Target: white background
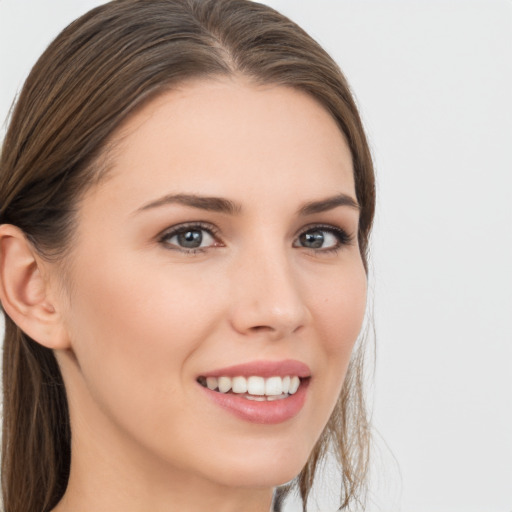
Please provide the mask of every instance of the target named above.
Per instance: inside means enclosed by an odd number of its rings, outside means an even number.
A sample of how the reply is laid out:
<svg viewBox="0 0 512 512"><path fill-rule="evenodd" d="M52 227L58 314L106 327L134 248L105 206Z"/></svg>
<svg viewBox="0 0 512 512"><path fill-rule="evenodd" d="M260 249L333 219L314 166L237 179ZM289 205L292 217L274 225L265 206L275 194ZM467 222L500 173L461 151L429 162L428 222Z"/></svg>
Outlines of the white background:
<svg viewBox="0 0 512 512"><path fill-rule="evenodd" d="M373 380L374 425L377 431L369 512L512 512L512 187L512 2L508 0L372 0L268 0L270 4L296 20L326 47L340 64L352 86L361 109L374 154L378 181L378 212L373 244L371 283L374 294L377 351L376 370ZM101 2L81 0L0 0L0 121L5 119L11 102L34 61L58 31L78 15ZM317 510L334 510L321 493ZM288 511L299 510L290 502Z"/></svg>

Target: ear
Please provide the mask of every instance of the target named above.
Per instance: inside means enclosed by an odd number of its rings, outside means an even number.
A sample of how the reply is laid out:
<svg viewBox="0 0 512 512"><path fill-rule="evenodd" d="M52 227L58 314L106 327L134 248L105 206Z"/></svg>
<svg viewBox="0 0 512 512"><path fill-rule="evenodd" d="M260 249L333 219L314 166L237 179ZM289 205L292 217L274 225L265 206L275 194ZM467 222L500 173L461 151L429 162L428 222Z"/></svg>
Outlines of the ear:
<svg viewBox="0 0 512 512"><path fill-rule="evenodd" d="M57 307L53 300L49 280L45 278L45 271L44 264L32 245L21 230L13 225L3 224L0 228L0 299L3 307L8 316L17 324L19 328L31 338L47 348L54 349L68 348L69 342L67 334Z"/></svg>

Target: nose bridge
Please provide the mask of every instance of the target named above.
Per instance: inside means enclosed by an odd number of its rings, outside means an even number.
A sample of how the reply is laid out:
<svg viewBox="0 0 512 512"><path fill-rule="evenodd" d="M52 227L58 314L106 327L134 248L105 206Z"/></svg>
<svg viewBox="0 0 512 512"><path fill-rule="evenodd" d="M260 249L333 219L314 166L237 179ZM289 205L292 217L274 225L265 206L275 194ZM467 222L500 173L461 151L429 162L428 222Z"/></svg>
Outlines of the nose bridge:
<svg viewBox="0 0 512 512"><path fill-rule="evenodd" d="M253 332L266 332L274 337L282 337L292 333L305 324L307 317L307 310L294 267L292 259L292 249L287 249L284 244L272 243L267 238L266 242L259 243L256 249L253 245L251 250L243 251L238 262L235 283L236 292L234 294L233 322L236 329L247 334Z"/></svg>

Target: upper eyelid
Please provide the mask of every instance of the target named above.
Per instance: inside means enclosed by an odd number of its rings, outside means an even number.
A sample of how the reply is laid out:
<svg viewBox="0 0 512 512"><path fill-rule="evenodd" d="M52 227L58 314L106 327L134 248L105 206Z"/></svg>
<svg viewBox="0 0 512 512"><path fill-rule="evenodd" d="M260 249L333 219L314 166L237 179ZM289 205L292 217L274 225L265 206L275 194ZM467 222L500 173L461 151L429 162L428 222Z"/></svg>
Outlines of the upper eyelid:
<svg viewBox="0 0 512 512"><path fill-rule="evenodd" d="M157 239L161 241L188 229L198 229L207 231L215 238L219 241L221 231L216 225L203 221L191 221L182 223L166 228L157 235ZM346 236L348 242L353 241L354 235L347 230L338 225L323 223L311 223L300 228L294 236L294 241L303 234L313 229L328 231Z"/></svg>
<svg viewBox="0 0 512 512"><path fill-rule="evenodd" d="M339 226L332 224L325 223L319 222L321 223L312 223L307 225L300 228L299 233L310 230L311 229L324 229L328 230L330 230L328 229L345 231L344 229Z"/></svg>
<svg viewBox="0 0 512 512"><path fill-rule="evenodd" d="M314 229L321 230L330 231L336 233L342 233L352 240L353 236L350 231L340 226L331 224L321 223L313 223L303 227L299 230L296 236L299 236L304 233Z"/></svg>
<svg viewBox="0 0 512 512"><path fill-rule="evenodd" d="M220 231L217 227L212 224L206 222L200 221L193 221L191 222L186 222L175 225L167 228L160 232L157 238L161 239L173 235L177 234L188 229L199 229L207 231L213 236L217 236Z"/></svg>

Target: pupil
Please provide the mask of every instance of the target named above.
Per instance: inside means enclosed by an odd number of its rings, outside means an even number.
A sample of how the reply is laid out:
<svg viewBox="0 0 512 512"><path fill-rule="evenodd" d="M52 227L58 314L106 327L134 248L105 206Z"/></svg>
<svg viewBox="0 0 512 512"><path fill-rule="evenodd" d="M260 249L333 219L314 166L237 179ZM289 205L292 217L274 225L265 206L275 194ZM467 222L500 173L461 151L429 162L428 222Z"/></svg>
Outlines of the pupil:
<svg viewBox="0 0 512 512"><path fill-rule="evenodd" d="M301 237L301 242L304 246L312 248L321 248L324 242L324 234L320 231L313 231L315 232L304 233Z"/></svg>
<svg viewBox="0 0 512 512"><path fill-rule="evenodd" d="M202 242L202 235L201 231L196 230L194 231L189 231L182 233L178 235L178 240L180 245L185 248L196 248L200 246Z"/></svg>

